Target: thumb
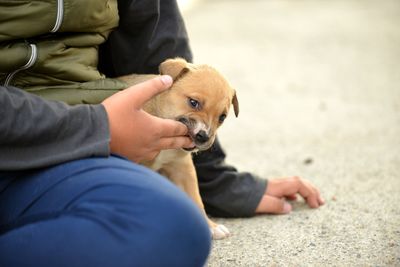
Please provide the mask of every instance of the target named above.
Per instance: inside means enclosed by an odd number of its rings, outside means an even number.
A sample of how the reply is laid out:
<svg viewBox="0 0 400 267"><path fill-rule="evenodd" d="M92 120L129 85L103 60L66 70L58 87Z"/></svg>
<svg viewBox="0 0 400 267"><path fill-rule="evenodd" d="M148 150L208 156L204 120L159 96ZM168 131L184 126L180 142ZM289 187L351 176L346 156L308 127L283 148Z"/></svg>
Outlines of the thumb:
<svg viewBox="0 0 400 267"><path fill-rule="evenodd" d="M173 82L172 77L168 75L163 75L158 77L151 79L127 89L124 91L131 93L133 103L134 103L136 108L140 108L148 101L153 97L169 88Z"/></svg>
<svg viewBox="0 0 400 267"><path fill-rule="evenodd" d="M292 208L292 206L287 202L279 198L267 195L264 195L256 209L256 213L261 213L282 214L286 214L291 212Z"/></svg>

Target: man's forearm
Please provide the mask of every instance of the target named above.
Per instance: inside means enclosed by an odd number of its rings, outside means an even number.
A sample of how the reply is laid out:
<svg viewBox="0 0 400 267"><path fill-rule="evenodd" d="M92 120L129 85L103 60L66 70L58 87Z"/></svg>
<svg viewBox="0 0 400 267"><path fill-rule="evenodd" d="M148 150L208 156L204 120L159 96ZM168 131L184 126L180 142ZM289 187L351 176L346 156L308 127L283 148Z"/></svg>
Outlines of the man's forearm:
<svg viewBox="0 0 400 267"><path fill-rule="evenodd" d="M109 156L109 132L107 115L102 105L85 105L69 106L61 102L49 101L19 89L11 87L0 87L0 170L21 170L44 167L76 159L93 156Z"/></svg>

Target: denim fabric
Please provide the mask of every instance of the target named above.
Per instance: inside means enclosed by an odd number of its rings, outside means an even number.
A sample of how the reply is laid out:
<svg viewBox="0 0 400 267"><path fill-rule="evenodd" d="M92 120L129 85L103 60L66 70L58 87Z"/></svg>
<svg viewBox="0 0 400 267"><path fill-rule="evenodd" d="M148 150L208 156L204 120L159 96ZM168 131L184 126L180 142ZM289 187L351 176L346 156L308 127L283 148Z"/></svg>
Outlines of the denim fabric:
<svg viewBox="0 0 400 267"><path fill-rule="evenodd" d="M199 210L185 194L165 178L145 168L118 157L95 158L73 161L45 169L27 172L11 173L0 173L0 179L4 187L0 192L0 266L66 266L70 267L83 266L203 266L209 253L211 238L207 223Z"/></svg>

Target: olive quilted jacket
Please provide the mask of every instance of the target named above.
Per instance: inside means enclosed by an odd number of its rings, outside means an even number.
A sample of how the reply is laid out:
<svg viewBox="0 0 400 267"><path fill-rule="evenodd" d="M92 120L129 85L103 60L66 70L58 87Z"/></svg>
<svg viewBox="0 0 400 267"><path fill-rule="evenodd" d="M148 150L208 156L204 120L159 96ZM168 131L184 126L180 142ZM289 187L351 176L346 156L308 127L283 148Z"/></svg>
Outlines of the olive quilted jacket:
<svg viewBox="0 0 400 267"><path fill-rule="evenodd" d="M97 70L99 45L105 42L111 31L118 26L119 19L118 15L117 0L35 0L31 1L13 0L1 0L0 5L0 85L18 87L50 99L61 100L71 104L84 103L98 103L106 97L121 89L125 88L126 84L117 80L105 78L105 76Z"/></svg>

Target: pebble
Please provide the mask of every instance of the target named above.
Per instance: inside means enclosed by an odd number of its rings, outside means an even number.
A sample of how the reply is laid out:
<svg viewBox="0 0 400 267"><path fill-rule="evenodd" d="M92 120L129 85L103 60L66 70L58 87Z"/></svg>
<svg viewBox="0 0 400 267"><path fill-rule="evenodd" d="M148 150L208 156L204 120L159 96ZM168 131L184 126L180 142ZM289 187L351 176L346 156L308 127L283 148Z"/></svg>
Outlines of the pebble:
<svg viewBox="0 0 400 267"><path fill-rule="evenodd" d="M313 163L313 159L309 157L305 159L304 158L303 164L305 165L309 165Z"/></svg>

